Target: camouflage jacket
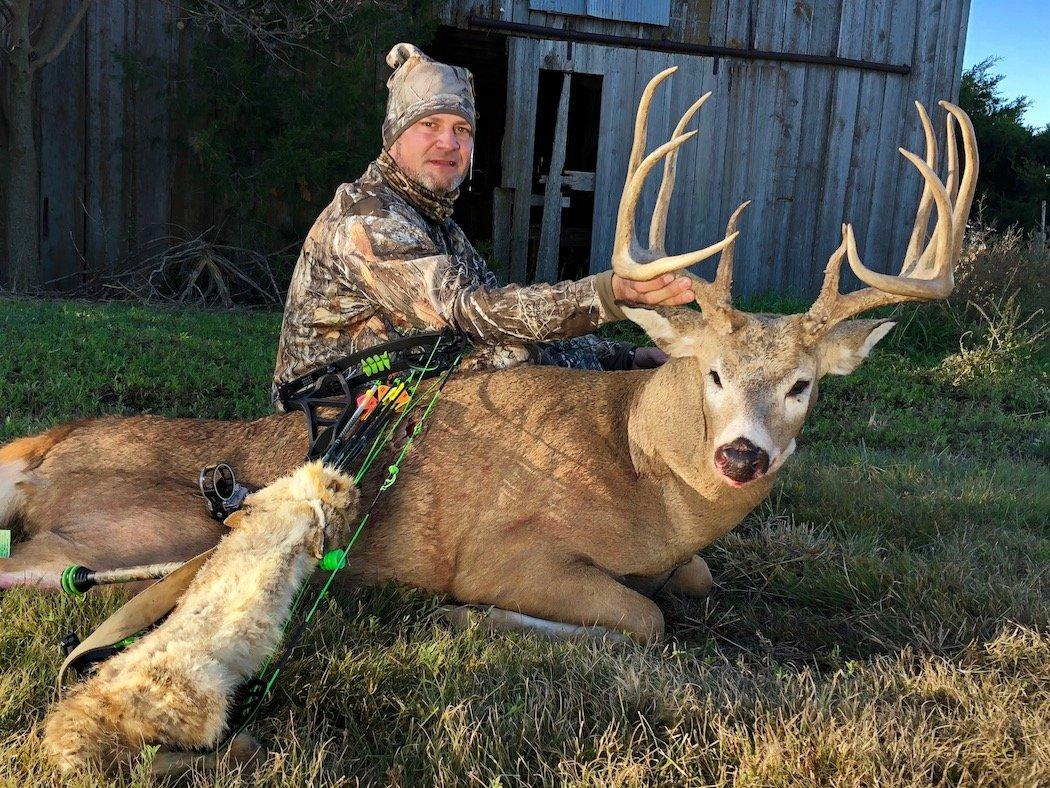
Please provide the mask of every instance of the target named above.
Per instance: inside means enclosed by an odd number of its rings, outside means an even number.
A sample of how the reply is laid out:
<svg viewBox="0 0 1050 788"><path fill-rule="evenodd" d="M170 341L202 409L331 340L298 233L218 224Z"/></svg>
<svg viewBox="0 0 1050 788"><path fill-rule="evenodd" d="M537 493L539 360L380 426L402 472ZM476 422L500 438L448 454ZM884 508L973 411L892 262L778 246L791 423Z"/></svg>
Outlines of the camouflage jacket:
<svg viewBox="0 0 1050 788"><path fill-rule="evenodd" d="M600 325L623 318L612 297L611 272L555 284L499 286L494 275L448 213L418 193L409 180L380 161L374 162L359 180L341 185L308 234L291 280L286 303L275 372L275 387L316 367L359 350L415 332L453 326L469 335L474 349L464 363L466 369L497 369L528 362L594 369L621 369L630 366L630 346L585 335Z"/></svg>

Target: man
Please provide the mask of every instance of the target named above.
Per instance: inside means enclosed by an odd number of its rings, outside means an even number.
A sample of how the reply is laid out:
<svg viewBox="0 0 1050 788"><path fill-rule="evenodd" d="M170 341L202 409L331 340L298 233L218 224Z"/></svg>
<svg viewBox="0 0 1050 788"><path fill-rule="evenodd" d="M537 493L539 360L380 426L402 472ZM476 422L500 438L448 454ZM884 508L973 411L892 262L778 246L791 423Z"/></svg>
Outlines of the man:
<svg viewBox="0 0 1050 788"><path fill-rule="evenodd" d="M389 99L383 129L383 151L358 181L340 186L331 204L323 211L307 237L290 283L275 372L275 387L342 356L410 333L453 326L470 336L474 349L463 365L468 369L501 368L527 362L591 369L652 368L667 358L656 348L634 348L587 334L601 325L625 318L615 302L665 306L685 304L693 299L688 278L670 275L648 282L630 282L608 272L567 283L499 287L495 277L451 217L453 204L471 166L476 120L472 75L465 69L434 62L413 45L401 43L392 48L386 59L394 71L388 81Z"/></svg>

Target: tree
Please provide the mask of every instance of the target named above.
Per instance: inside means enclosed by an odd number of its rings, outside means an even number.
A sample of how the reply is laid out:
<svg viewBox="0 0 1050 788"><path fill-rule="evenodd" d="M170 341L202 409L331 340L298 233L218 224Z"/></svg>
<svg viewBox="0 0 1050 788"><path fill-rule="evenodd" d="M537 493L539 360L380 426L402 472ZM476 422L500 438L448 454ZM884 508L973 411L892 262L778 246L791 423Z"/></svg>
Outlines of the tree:
<svg viewBox="0 0 1050 788"><path fill-rule="evenodd" d="M259 253L288 250L269 259L277 266L277 280L285 282L306 233L339 184L360 173L379 152L386 95L376 71L386 76L386 64L377 68L392 45L402 39L426 44L436 29L441 0L285 0L279 25L273 22L268 0L192 0L183 6L184 19L195 28L187 75L173 90L176 136L194 165L196 191L213 207L208 219L216 225L209 237Z"/></svg>
<svg viewBox="0 0 1050 788"><path fill-rule="evenodd" d="M62 24L66 3L61 0L46 0L38 23L33 24L30 0L0 0L0 64L4 70L0 77L0 162L3 168L7 246L8 282L15 292L26 290L38 281L40 224L39 207L39 162L34 132L38 78L39 72L62 53L84 18L92 0L83 0L72 18Z"/></svg>
<svg viewBox="0 0 1050 788"><path fill-rule="evenodd" d="M978 196L983 198L988 219L1003 227L1016 224L1028 229L1036 227L1039 220L1039 204L1050 196L1050 126L1038 132L1022 122L1023 114L1030 102L1024 95L1008 101L1002 94L999 86L1004 77L991 71L998 59L990 56L967 70L963 76L960 93L960 104L973 120L981 156L981 173L978 185Z"/></svg>

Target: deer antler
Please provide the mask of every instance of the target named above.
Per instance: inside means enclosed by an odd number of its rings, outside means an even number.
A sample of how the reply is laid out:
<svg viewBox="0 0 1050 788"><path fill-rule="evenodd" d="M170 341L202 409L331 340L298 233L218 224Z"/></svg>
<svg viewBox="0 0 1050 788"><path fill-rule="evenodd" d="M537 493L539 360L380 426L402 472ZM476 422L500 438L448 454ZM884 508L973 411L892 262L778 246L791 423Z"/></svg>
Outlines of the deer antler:
<svg viewBox="0 0 1050 788"><path fill-rule="evenodd" d="M972 122L964 111L949 102L941 101L939 105L947 111L947 183L942 183L936 173L937 163L936 139L929 117L921 103L916 102L926 141L926 160L900 147L900 153L915 166L925 182L908 248L899 275L893 276L870 271L860 260L852 225L842 224L842 242L829 259L821 292L806 317L809 330L814 339L824 335L832 326L851 316L879 307L911 300L934 300L946 298L954 288L953 269L961 251L966 223L974 195L979 165L979 159ZM845 257L857 277L869 287L844 295L839 292L841 261ZM957 121L962 133L964 154L963 171L960 179L955 127ZM929 217L934 204L937 212L936 223L927 241Z"/></svg>
<svg viewBox="0 0 1050 788"><path fill-rule="evenodd" d="M665 248L666 218L675 180L678 148L699 132L684 132L685 127L711 94L705 94L688 109L677 124L670 140L645 156L649 109L655 89L678 68L671 67L654 76L643 91L636 116L634 136L625 185L619 206L612 262L613 271L623 278L638 281L652 279L667 273L679 271L721 252L719 267L713 283L687 273L693 280L693 290L706 318L727 328L733 325L730 288L732 280L733 245L739 233L735 227L747 202L738 207L729 220L725 237L720 241L700 250L672 256L667 255ZM640 247L635 230L637 206L647 175L661 158L665 160L662 181L650 225L648 249Z"/></svg>

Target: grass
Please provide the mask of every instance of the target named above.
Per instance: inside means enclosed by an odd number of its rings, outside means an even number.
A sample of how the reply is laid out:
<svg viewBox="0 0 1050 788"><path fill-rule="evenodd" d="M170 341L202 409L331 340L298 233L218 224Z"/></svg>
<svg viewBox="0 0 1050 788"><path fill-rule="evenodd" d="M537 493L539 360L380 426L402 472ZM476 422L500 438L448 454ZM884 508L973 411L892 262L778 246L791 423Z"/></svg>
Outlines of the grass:
<svg viewBox="0 0 1050 788"><path fill-rule="evenodd" d="M1050 783L1050 506L1048 360L1040 315L1032 317L1040 283L1011 281L1008 294L979 278L988 266L1015 262L1025 254L992 241L971 260L976 271L959 284L967 299L944 305L900 310L901 325L853 377L824 381L819 402L773 495L740 527L704 551L718 585L704 602L665 599L669 638L657 647L544 643L528 637L447 631L431 619L439 600L413 590L385 586L332 600L309 635L255 728L272 750L262 772L252 777L226 770L193 778L198 785L708 785L1034 785ZM265 412L279 320L277 315L164 311L120 304L0 301L0 440L76 416L127 410L240 419ZM55 783L39 752L40 723L53 696L59 637L72 628L86 633L122 600L108 591L71 601L20 590L0 595L0 784ZM117 779L117 785L151 785L141 766ZM74 785L97 786L102 777L85 773Z"/></svg>

